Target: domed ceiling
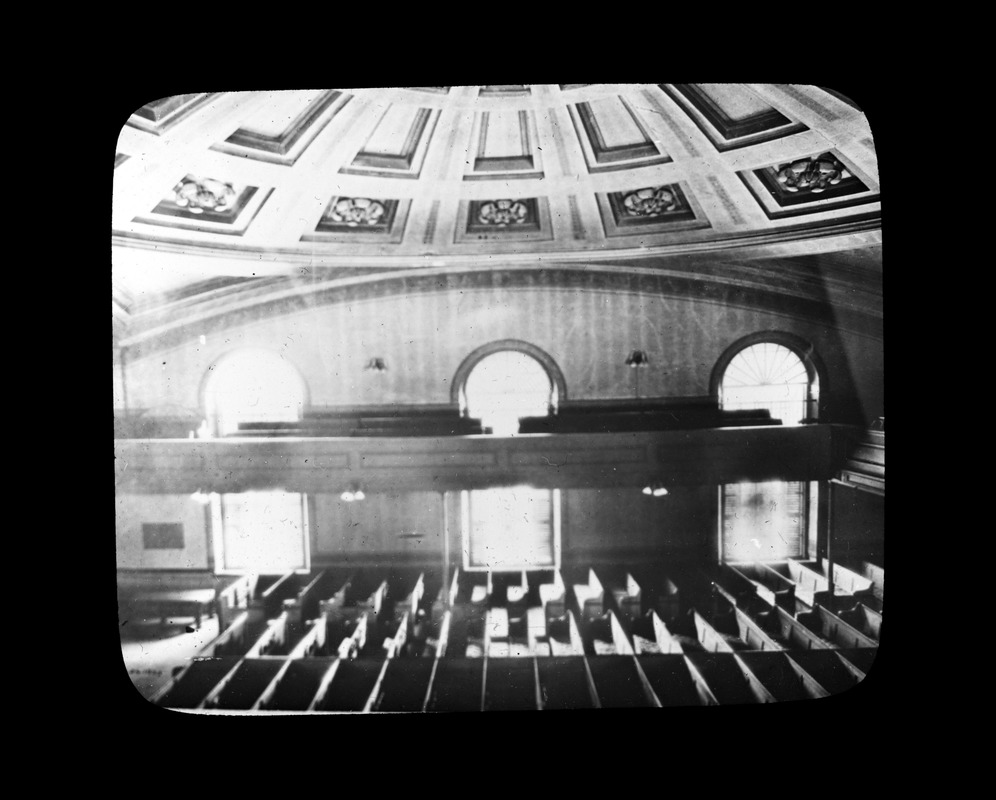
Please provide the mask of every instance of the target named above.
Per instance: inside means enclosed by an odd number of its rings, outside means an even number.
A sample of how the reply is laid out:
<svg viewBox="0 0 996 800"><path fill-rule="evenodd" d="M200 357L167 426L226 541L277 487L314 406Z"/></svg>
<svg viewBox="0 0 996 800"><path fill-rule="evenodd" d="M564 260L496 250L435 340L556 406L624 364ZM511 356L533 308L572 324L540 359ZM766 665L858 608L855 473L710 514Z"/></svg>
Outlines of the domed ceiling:
<svg viewBox="0 0 996 800"><path fill-rule="evenodd" d="M682 273L701 280L736 281L805 294L816 275L823 300L829 292L872 315L881 315L881 230L878 165L868 119L848 99L814 86L774 84L565 84L343 89L185 94L157 100L137 109L120 132L114 168L112 227L114 308L124 342L191 313L349 282L472 270L583 270Z"/></svg>

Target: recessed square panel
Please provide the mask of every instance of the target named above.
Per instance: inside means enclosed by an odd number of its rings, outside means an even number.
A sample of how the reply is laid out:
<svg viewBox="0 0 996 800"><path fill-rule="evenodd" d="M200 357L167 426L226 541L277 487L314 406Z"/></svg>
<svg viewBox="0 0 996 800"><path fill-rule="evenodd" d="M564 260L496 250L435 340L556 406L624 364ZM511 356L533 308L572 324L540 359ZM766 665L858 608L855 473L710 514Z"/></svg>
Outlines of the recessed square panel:
<svg viewBox="0 0 996 800"><path fill-rule="evenodd" d="M542 178L541 157L533 112L526 110L500 110L476 114L471 141L477 141L477 153L468 165L464 180Z"/></svg>
<svg viewBox="0 0 996 800"><path fill-rule="evenodd" d="M384 112L365 144L356 154L349 165L340 169L340 173L418 179L440 111L436 109L423 108L392 103Z"/></svg>
<svg viewBox="0 0 996 800"><path fill-rule="evenodd" d="M492 96L529 95L531 91L530 87L526 85L487 85L481 87L479 94L483 97Z"/></svg>
<svg viewBox="0 0 996 800"><path fill-rule="evenodd" d="M286 165L293 165L307 147L350 100L352 96L336 90L315 90L307 92L268 92L265 103L223 142L215 144L211 149L239 156Z"/></svg>
<svg viewBox="0 0 996 800"><path fill-rule="evenodd" d="M137 217L133 221L145 224L242 236L273 190L264 190L254 186L241 186L211 178L198 177L189 174L175 185L170 195L161 200L149 215Z"/></svg>
<svg viewBox="0 0 996 800"><path fill-rule="evenodd" d="M370 243L400 243L403 237L406 220L411 203L411 199L382 199L337 196L332 198L313 233L302 236L301 241L355 242Z"/></svg>
<svg viewBox="0 0 996 800"><path fill-rule="evenodd" d="M459 243L492 240L496 241L549 240L552 236L547 197L514 199L508 198L489 200L461 200L458 211L458 219L464 221L463 226L458 226L455 241Z"/></svg>
<svg viewBox="0 0 996 800"><path fill-rule="evenodd" d="M607 236L612 237L704 228L709 228L710 224L684 182L609 193L597 193L596 197Z"/></svg>
<svg viewBox="0 0 996 800"><path fill-rule="evenodd" d="M654 143L646 126L638 114L621 95L568 105L568 109L577 133L589 172L596 173L670 162L671 158Z"/></svg>
<svg viewBox="0 0 996 800"><path fill-rule="evenodd" d="M829 151L769 165L760 169L742 171L737 174L771 219L802 215L875 202L879 200L879 193L873 190L871 181L843 159L837 151Z"/></svg>
<svg viewBox="0 0 996 800"><path fill-rule="evenodd" d="M186 118L203 105L218 96L218 93L193 93L170 96L148 103L137 110L129 117L127 124L140 130L157 135L161 135Z"/></svg>
<svg viewBox="0 0 996 800"><path fill-rule="evenodd" d="M773 140L808 130L805 125L789 118L769 104L744 84L661 84L660 88L681 106L693 121L719 151L726 151Z"/></svg>

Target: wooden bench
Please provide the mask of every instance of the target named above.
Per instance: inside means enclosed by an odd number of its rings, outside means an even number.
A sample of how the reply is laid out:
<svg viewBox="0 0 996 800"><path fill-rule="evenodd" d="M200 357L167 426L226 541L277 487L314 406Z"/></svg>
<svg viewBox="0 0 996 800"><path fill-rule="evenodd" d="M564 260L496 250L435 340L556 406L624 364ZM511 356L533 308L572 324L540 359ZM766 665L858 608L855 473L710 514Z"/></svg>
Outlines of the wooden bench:
<svg viewBox="0 0 996 800"><path fill-rule="evenodd" d="M741 575L753 585L756 593L766 602L773 606L782 606L791 605L795 595L795 584L790 580L769 567L762 562L740 562L727 565L734 571Z"/></svg>
<svg viewBox="0 0 996 800"><path fill-rule="evenodd" d="M604 613L604 590L594 570L588 569L588 582L584 584L574 584L572 588L576 604L576 610L581 618L588 619L599 617Z"/></svg>
<svg viewBox="0 0 996 800"><path fill-rule="evenodd" d="M777 701L792 701L821 698L829 696L829 692L784 652L767 651L769 652L745 652L737 653L736 658L743 664L744 668L753 674L764 686Z"/></svg>
<svg viewBox="0 0 996 800"><path fill-rule="evenodd" d="M812 612L797 615L797 619L809 629L837 647L844 648L877 647L877 642L859 630L825 607L817 606Z"/></svg>
<svg viewBox="0 0 996 800"><path fill-rule="evenodd" d="M213 658L201 658L195 657L189 661L185 667L159 691L150 698L151 702L159 706L170 708L193 709L200 707L203 701L222 680L236 669L241 660L239 657Z"/></svg>

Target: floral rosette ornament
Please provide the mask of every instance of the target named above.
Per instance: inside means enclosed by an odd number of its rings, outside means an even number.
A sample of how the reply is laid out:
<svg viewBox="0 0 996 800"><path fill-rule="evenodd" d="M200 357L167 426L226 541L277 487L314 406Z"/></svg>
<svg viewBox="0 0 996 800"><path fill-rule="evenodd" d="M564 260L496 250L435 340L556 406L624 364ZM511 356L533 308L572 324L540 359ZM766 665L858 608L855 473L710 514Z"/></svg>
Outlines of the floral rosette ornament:
<svg viewBox="0 0 996 800"><path fill-rule="evenodd" d="M332 221L352 227L363 225L375 225L385 213L385 208L380 202L365 198L342 198L335 203L329 215Z"/></svg>
<svg viewBox="0 0 996 800"><path fill-rule="evenodd" d="M479 210L479 219L481 223L499 226L524 223L528 215L528 210L523 202L510 200L498 200L484 203Z"/></svg>
<svg viewBox="0 0 996 800"><path fill-rule="evenodd" d="M186 208L191 214L200 214L206 211L222 212L228 210L235 201L236 193L232 184L210 179L187 178L182 181L174 188L175 204L182 208Z"/></svg>
<svg viewBox="0 0 996 800"><path fill-rule="evenodd" d="M636 216L655 216L675 209L677 205L677 200L673 192L662 186L655 188L645 188L628 194L623 201L623 205L629 215Z"/></svg>
<svg viewBox="0 0 996 800"><path fill-rule="evenodd" d="M824 192L828 186L837 184L848 174L841 163L831 156L825 155L815 158L803 159L784 166L778 170L776 178L788 192L796 192L802 190L808 190L814 193Z"/></svg>

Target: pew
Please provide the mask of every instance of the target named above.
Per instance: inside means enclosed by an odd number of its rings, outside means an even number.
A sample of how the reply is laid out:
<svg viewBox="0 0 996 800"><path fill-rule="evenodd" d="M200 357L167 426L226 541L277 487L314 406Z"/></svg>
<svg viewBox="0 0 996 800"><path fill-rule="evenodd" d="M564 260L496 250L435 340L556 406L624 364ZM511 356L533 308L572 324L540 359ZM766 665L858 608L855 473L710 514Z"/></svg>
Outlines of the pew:
<svg viewBox="0 0 996 800"><path fill-rule="evenodd" d="M553 570L553 582L540 585L539 590L540 597L547 619L562 617L566 611L566 588L559 570Z"/></svg>
<svg viewBox="0 0 996 800"><path fill-rule="evenodd" d="M739 562L728 565L731 569L747 579L754 587L754 591L766 602L773 606L792 607L795 596L795 585L792 581L770 568L762 562Z"/></svg>
<svg viewBox="0 0 996 800"><path fill-rule="evenodd" d="M459 592L459 582L461 570L458 568L454 570L449 586L442 586L432 604L432 618L434 622L440 622L444 614L456 604L457 599Z"/></svg>
<svg viewBox="0 0 996 800"><path fill-rule="evenodd" d="M201 707L207 709L247 710L253 707L280 671L287 666L287 659L244 658L237 668L224 677L206 697Z"/></svg>
<svg viewBox="0 0 996 800"><path fill-rule="evenodd" d="M394 576L388 583L388 589L387 596L392 605L394 617L399 620L406 615L412 625L418 616L426 590L425 577L424 572L420 572L412 585L409 576Z"/></svg>
<svg viewBox="0 0 996 800"><path fill-rule="evenodd" d="M392 659L388 661L376 695L370 705L370 711L387 712L422 712L436 660L431 658L413 658L411 659Z"/></svg>
<svg viewBox="0 0 996 800"><path fill-rule="evenodd" d="M240 611L247 608L255 596L259 579L258 573L251 572L243 575L220 579L223 585L218 589L217 606L217 612L219 623L219 632L228 627Z"/></svg>
<svg viewBox="0 0 996 800"><path fill-rule="evenodd" d="M833 695L846 691L856 685L860 680L859 673L854 666L848 663L837 651L825 649L787 651L785 655L814 679L828 694Z"/></svg>
<svg viewBox="0 0 996 800"><path fill-rule="evenodd" d="M557 415L523 417L520 421L520 433L592 433L660 430L681 430L737 426L776 425L782 422L771 418L767 409L722 410L715 406L707 407L700 404L640 404L621 409L611 404L588 403L581 407L565 401L561 403Z"/></svg>
<svg viewBox="0 0 996 800"><path fill-rule="evenodd" d="M312 658L302 659L287 658L285 664L285 670L277 675L260 697L256 704L257 710L276 711L306 711L311 707L326 675L337 660L333 658Z"/></svg>
<svg viewBox="0 0 996 800"><path fill-rule="evenodd" d="M266 630L266 620L252 617L248 610L243 612L233 620L231 624L217 637L202 648L198 655L203 658L207 658L227 656L243 656Z"/></svg>
<svg viewBox="0 0 996 800"><path fill-rule="evenodd" d="M877 656L878 652L877 647L863 647L861 648L841 648L836 651L841 658L845 661L847 666L853 670L859 681L864 679L871 668Z"/></svg>
<svg viewBox="0 0 996 800"><path fill-rule="evenodd" d="M541 705L536 662L534 658L490 658L485 661L484 670L484 710L538 710Z"/></svg>
<svg viewBox="0 0 996 800"><path fill-rule="evenodd" d="M728 705L775 702L775 698L752 673L747 670L732 652L698 652L686 653L684 657L690 665L690 669L698 673L708 686L712 694L720 705Z"/></svg>
<svg viewBox="0 0 996 800"><path fill-rule="evenodd" d="M785 650L795 646L790 638L785 635L788 630L775 608L755 594L748 592L735 595L729 590L743 589L737 583L729 581L729 574L721 573L713 586L717 602L732 608L731 622L736 626L740 639L746 643L749 649L760 650Z"/></svg>
<svg viewBox="0 0 996 800"><path fill-rule="evenodd" d="M584 655L584 643L573 612L568 609L563 617L547 621L547 640L552 656Z"/></svg>
<svg viewBox="0 0 996 800"><path fill-rule="evenodd" d="M383 656L388 659L394 658L403 654L405 644L407 640L409 627L409 612L406 611L404 615L400 620L396 619L391 623L386 624L386 634L381 643L381 647L383 651Z"/></svg>
<svg viewBox="0 0 996 800"><path fill-rule="evenodd" d="M327 570L319 573L300 590L295 597L284 600L282 605L283 611L278 618L270 622L266 631L246 654L247 658L265 655L292 655L302 657L308 650L307 644L302 652L298 652L300 641L311 633L309 645L321 634L314 633L314 622L320 616L321 600L334 594L337 579Z"/></svg>
<svg viewBox="0 0 996 800"><path fill-rule="evenodd" d="M383 606L388 584L384 580L371 590L373 580L368 576L361 575L350 578L332 598L320 601L319 609L326 626L326 650L335 652L318 652L323 655L336 654L348 658L355 658L366 645L368 631L372 632Z"/></svg>
<svg viewBox="0 0 996 800"><path fill-rule="evenodd" d="M737 652L736 657L748 671L752 673L764 686L767 691L779 702L815 699L829 696L829 692L784 652L767 651L769 652Z"/></svg>
<svg viewBox="0 0 996 800"><path fill-rule="evenodd" d="M704 651L713 652L731 653L746 648L746 644L736 636L721 633L700 614L693 609L691 613L693 618L697 637Z"/></svg>
<svg viewBox="0 0 996 800"><path fill-rule="evenodd" d="M588 666L600 708L625 708L660 707L660 703L647 682L635 658L631 655L606 655L585 659Z"/></svg>
<svg viewBox="0 0 996 800"><path fill-rule="evenodd" d="M839 612L838 616L846 622L877 643L880 639L882 622L882 614L873 610L862 603L858 603L852 610Z"/></svg>
<svg viewBox="0 0 996 800"><path fill-rule="evenodd" d="M805 624L788 613L782 608L776 606L774 620L778 626L782 639L790 643L789 649L829 649L833 646L821 636Z"/></svg>
<svg viewBox="0 0 996 800"><path fill-rule="evenodd" d="M593 569L588 569L588 582L584 584L576 584L572 586L576 605L575 609L582 619L589 619L601 616L604 612L604 590Z"/></svg>
<svg viewBox="0 0 996 800"><path fill-rule="evenodd" d="M821 606L817 606L812 612L797 615L797 620L812 631L839 648L849 648L876 647L876 642L829 610Z"/></svg>
<svg viewBox="0 0 996 800"><path fill-rule="evenodd" d="M625 576L624 585L617 585L613 582L602 581L602 585L609 585L609 593L619 617L623 620L629 621L637 619L641 616L642 608L642 594L641 587L628 571Z"/></svg>
<svg viewBox="0 0 996 800"><path fill-rule="evenodd" d="M869 561L862 561L857 572L872 582L872 590L875 597L881 601L884 600L884 567L875 564Z"/></svg>
<svg viewBox="0 0 996 800"><path fill-rule="evenodd" d="M634 649L631 641L615 613L610 610L600 617L595 619L582 620L582 636L585 652L590 655L611 655L615 654L634 655Z"/></svg>
<svg viewBox="0 0 996 800"><path fill-rule="evenodd" d="M707 705L716 705L718 701L714 697L703 679L690 671L688 663L681 654L659 654L637 655L636 659L655 697L662 707L673 707Z"/></svg>
<svg viewBox="0 0 996 800"><path fill-rule="evenodd" d="M313 711L362 711L367 707L368 701L383 670L383 662L371 660L354 660L339 658L333 667L329 670L332 674L328 683L315 699Z"/></svg>
<svg viewBox="0 0 996 800"><path fill-rule="evenodd" d="M168 683L149 699L153 704L167 708L190 709L198 708L216 685L237 668L241 660L238 656L206 658L195 657Z"/></svg>
<svg viewBox="0 0 996 800"><path fill-rule="evenodd" d="M632 623L630 631L633 641L634 653L638 655L643 654L679 654L683 652L682 644L671 632L655 611L651 610L644 616Z"/></svg>
<svg viewBox="0 0 996 800"><path fill-rule="evenodd" d="M536 659L541 707L550 710L581 709L598 708L598 700L585 658L552 656L550 658Z"/></svg>
<svg viewBox="0 0 996 800"><path fill-rule="evenodd" d="M835 581L833 589L835 593L831 599L829 581L815 562L806 562L795 560L765 564L768 568L777 572L795 584L795 596L811 608L817 605L831 606L835 608L852 607L857 601L849 590Z"/></svg>
<svg viewBox="0 0 996 800"><path fill-rule="evenodd" d="M484 658L460 658L458 659L438 659L435 663L436 668L432 680L424 710L437 712L454 711L478 711L482 709L483 696Z"/></svg>

